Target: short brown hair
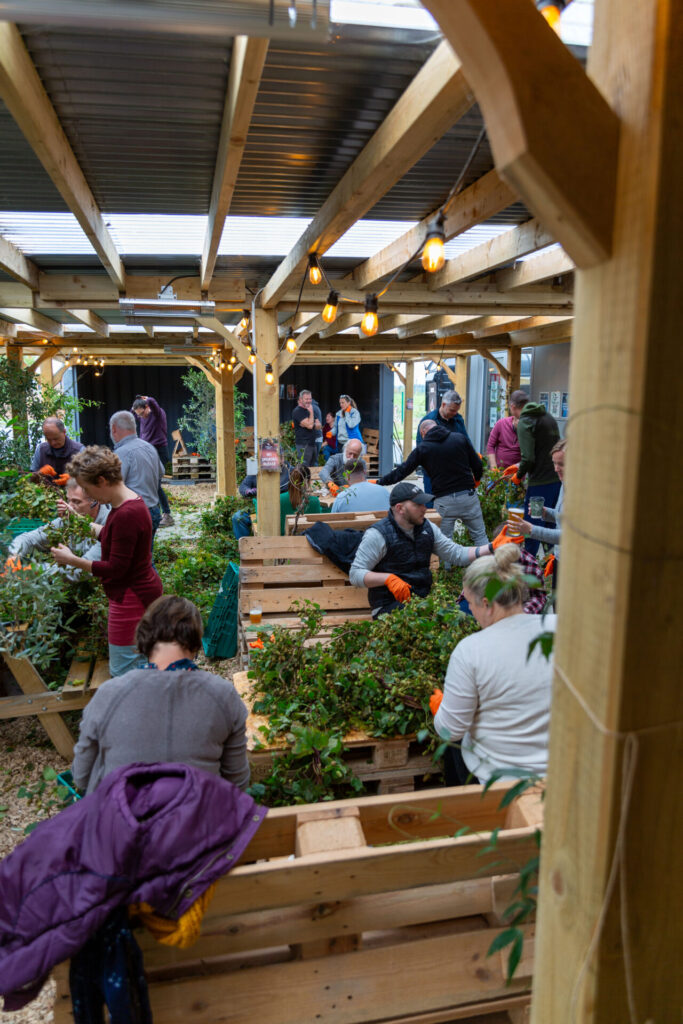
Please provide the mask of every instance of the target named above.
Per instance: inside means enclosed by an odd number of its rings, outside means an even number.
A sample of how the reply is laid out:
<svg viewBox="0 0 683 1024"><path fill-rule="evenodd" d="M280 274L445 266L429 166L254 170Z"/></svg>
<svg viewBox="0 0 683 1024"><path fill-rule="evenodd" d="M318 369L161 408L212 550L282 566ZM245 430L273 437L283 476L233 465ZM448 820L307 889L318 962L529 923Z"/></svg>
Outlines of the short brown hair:
<svg viewBox="0 0 683 1024"><path fill-rule="evenodd" d="M88 446L73 456L66 469L69 475L88 484L96 484L101 477L109 484L122 481L121 463L119 457L108 448L101 446Z"/></svg>
<svg viewBox="0 0 683 1024"><path fill-rule="evenodd" d="M138 650L149 659L154 648L159 643L176 643L193 654L200 650L203 632L203 625L201 615L195 604L185 598L174 595L163 595L150 604L137 626L135 634L135 643Z"/></svg>
<svg viewBox="0 0 683 1024"><path fill-rule="evenodd" d="M509 404L522 407L529 401L529 395L524 391L520 389L517 389L510 394L509 399Z"/></svg>

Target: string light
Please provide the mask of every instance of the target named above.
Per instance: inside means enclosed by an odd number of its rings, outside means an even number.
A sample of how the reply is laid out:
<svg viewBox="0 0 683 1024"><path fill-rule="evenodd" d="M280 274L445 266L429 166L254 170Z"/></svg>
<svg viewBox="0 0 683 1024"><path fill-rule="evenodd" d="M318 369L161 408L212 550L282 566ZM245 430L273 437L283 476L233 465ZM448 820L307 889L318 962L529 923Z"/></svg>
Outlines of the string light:
<svg viewBox="0 0 683 1024"><path fill-rule="evenodd" d="M297 350L297 343L295 338L291 331L289 333L286 340L285 346L288 352L294 354Z"/></svg>
<svg viewBox="0 0 683 1024"><path fill-rule="evenodd" d="M236 357L233 352L233 354L230 357L230 361L229 359L230 364L234 364L236 361Z"/></svg>
<svg viewBox="0 0 683 1024"><path fill-rule="evenodd" d="M228 363L228 364L227 368L229 372L233 372L233 367L232 363Z"/></svg>
<svg viewBox="0 0 683 1024"><path fill-rule="evenodd" d="M322 280L322 272L318 262L318 256L314 253L310 253L308 259L308 274L310 283L315 286L319 285Z"/></svg>
<svg viewBox="0 0 683 1024"><path fill-rule="evenodd" d="M356 364L354 366L354 370L357 371L358 371L360 367L358 366L360 365Z"/></svg>
<svg viewBox="0 0 683 1024"><path fill-rule="evenodd" d="M377 316L378 305L377 296L370 293L366 295L365 304L365 312L360 325L362 333L368 336L372 336L376 334L378 329L378 314Z"/></svg>
<svg viewBox="0 0 683 1024"><path fill-rule="evenodd" d="M249 319L250 317L249 310L243 308L243 315L239 323L240 328L245 329L249 326Z"/></svg>
<svg viewBox="0 0 683 1024"><path fill-rule="evenodd" d="M330 324L334 322L337 315L339 295L337 291L331 290L327 298L327 301L322 313L322 318L326 323Z"/></svg>
<svg viewBox="0 0 683 1024"><path fill-rule="evenodd" d="M226 365L224 361L221 361L220 364L220 369L222 370L224 369Z"/></svg>
<svg viewBox="0 0 683 1024"><path fill-rule="evenodd" d="M424 270L430 273L436 272L443 267L445 260L445 243L444 220L443 214L439 212L429 227L424 245L421 262Z"/></svg>
<svg viewBox="0 0 683 1024"><path fill-rule="evenodd" d="M251 365L254 365L256 361L256 357L254 353L252 352L251 351L248 360Z"/></svg>
<svg viewBox="0 0 683 1024"><path fill-rule="evenodd" d="M536 6L547 22L558 35L560 31L561 14L571 0L537 0Z"/></svg>
<svg viewBox="0 0 683 1024"><path fill-rule="evenodd" d="M271 385L274 383L274 374L272 364L268 363L265 368L265 380L266 384Z"/></svg>

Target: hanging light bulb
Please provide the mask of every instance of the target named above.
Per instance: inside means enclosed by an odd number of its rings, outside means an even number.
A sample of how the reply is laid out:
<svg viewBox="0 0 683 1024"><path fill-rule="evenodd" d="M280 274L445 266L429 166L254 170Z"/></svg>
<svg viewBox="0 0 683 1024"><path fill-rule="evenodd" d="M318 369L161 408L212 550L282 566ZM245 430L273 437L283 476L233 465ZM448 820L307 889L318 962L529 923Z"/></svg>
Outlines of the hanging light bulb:
<svg viewBox="0 0 683 1024"><path fill-rule="evenodd" d="M430 273L436 272L443 267L445 260L445 252L444 247L445 243L444 220L443 214L439 213L434 219L428 230L423 250L421 262L424 270Z"/></svg>
<svg viewBox="0 0 683 1024"><path fill-rule="evenodd" d="M230 357L230 361L229 359L230 364L234 364L236 361L236 357L233 352L233 354Z"/></svg>
<svg viewBox="0 0 683 1024"><path fill-rule="evenodd" d="M559 35L560 31L560 24L562 11L568 6L567 0L536 0L536 6L545 19L553 30Z"/></svg>
<svg viewBox="0 0 683 1024"><path fill-rule="evenodd" d="M377 333L378 327L378 314L377 316L378 305L377 296L370 293L366 295L365 304L365 312L360 325L362 333L368 336L372 336Z"/></svg>
<svg viewBox="0 0 683 1024"><path fill-rule="evenodd" d="M249 360L248 360L251 365L254 365L256 361L256 357L254 353L252 351L249 356Z"/></svg>
<svg viewBox="0 0 683 1024"><path fill-rule="evenodd" d="M220 369L222 370L224 369L226 365L224 361L221 361L220 364Z"/></svg>
<svg viewBox="0 0 683 1024"><path fill-rule="evenodd" d="M287 337L286 341L285 346L288 352L294 354L297 350L297 343L294 335L290 332Z"/></svg>
<svg viewBox="0 0 683 1024"><path fill-rule="evenodd" d="M359 370L359 365L357 364L354 365L354 370L357 371Z"/></svg>
<svg viewBox="0 0 683 1024"><path fill-rule="evenodd" d="M232 363L228 363L227 368L227 369L229 372L233 372L233 367Z"/></svg>
<svg viewBox="0 0 683 1024"><path fill-rule="evenodd" d="M76 346L74 346L73 351L74 354L77 354L78 352L78 347Z"/></svg>
<svg viewBox="0 0 683 1024"><path fill-rule="evenodd" d="M249 310L243 308L243 315L239 323L240 328L245 329L249 326Z"/></svg>
<svg viewBox="0 0 683 1024"><path fill-rule="evenodd" d="M330 324L334 322L337 315L339 294L335 291L331 290L328 295L326 303L322 312L322 318L326 323Z"/></svg>
<svg viewBox="0 0 683 1024"><path fill-rule="evenodd" d="M310 253L308 259L308 274L310 283L315 286L320 284L322 280L322 272L319 265L317 255L314 253Z"/></svg>
<svg viewBox="0 0 683 1024"><path fill-rule="evenodd" d="M103 367L104 365L104 359L101 359L100 362L100 366Z"/></svg>
<svg viewBox="0 0 683 1024"><path fill-rule="evenodd" d="M272 364L268 363L265 368L265 380L266 384L271 385L274 383L274 374Z"/></svg>

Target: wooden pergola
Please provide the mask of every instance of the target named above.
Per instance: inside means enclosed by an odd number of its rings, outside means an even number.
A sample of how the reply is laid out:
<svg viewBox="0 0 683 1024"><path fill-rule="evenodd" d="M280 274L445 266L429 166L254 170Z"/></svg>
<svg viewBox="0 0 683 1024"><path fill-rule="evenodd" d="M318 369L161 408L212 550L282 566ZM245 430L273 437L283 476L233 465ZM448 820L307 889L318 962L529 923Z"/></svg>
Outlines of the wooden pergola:
<svg viewBox="0 0 683 1024"><path fill-rule="evenodd" d="M425 0L448 40L440 45L335 186L287 257L264 280L252 305L258 438L278 433L278 378L292 362L407 362L406 389L416 359L457 357L456 386L464 388L466 358L474 352L494 359L514 387L522 347L572 339L572 405L555 664L555 687L532 1024L678 1021L683 997L679 961L681 817L676 808L681 772L681 482L675 459L683 418L675 384L682 314L683 158L679 108L683 89L683 0L596 0L594 42L584 71L527 0ZM16 27L4 24L0 31L0 95L91 241L104 268L98 275L45 274L5 240L0 247L0 265L17 283L0 283L0 330L13 357L41 349L17 324L28 322L43 333L52 352L79 348L121 362L188 361L203 368L217 387L221 490L235 488L231 420L234 372L211 365L215 346L251 371L247 350L235 322L247 296L240 282L213 272L258 91L267 43L240 37L233 52L200 277L177 285L178 300L216 302L212 315L192 314L196 331L186 354L155 325L145 338L120 335L106 319L121 297L156 298L165 279L128 274ZM438 273L399 279L380 303L380 331L371 339L343 333L360 318L346 307L330 328L319 317L325 292L305 286L296 316L299 286L311 252L320 257L468 111L476 98L484 117L496 167L461 192L448 210L444 234L450 239L522 198L531 216L496 239L446 263ZM432 215L339 280L343 294L361 299L402 265L425 239ZM277 534L277 478L263 473L259 480L260 529ZM63 310L95 332L67 338L49 310ZM281 349L288 329L297 332L296 354ZM563 246L516 262L555 241ZM266 384L263 365L273 367L273 384Z"/></svg>

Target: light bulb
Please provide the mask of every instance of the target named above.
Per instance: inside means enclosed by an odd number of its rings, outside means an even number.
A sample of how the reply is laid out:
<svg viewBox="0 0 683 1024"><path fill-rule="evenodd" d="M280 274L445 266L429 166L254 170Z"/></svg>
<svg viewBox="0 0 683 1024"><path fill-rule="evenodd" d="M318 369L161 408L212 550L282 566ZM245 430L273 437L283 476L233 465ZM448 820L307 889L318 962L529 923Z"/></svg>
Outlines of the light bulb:
<svg viewBox="0 0 683 1024"><path fill-rule="evenodd" d="M73 351L73 353L78 353L78 347L74 346Z"/></svg>
<svg viewBox="0 0 683 1024"><path fill-rule="evenodd" d="M551 3L541 7L540 11L543 16L552 29L559 35L560 27L561 11L559 7Z"/></svg>
<svg viewBox="0 0 683 1024"><path fill-rule="evenodd" d="M291 334L289 334L286 341L286 348L289 353L295 353L297 349L297 345L295 337Z"/></svg>
<svg viewBox="0 0 683 1024"><path fill-rule="evenodd" d="M367 294L365 302L365 312L361 322L361 331L367 336L372 336L377 333L378 327L378 317L377 312L378 306L376 294Z"/></svg>
<svg viewBox="0 0 683 1024"><path fill-rule="evenodd" d="M354 370L357 371L359 370L359 365L357 364L354 365Z"/></svg>
<svg viewBox="0 0 683 1024"><path fill-rule="evenodd" d="M221 360L220 367L221 370L225 368L225 364L226 365L224 361L222 361Z"/></svg>
<svg viewBox="0 0 683 1024"><path fill-rule="evenodd" d="M443 267L445 260L445 235L443 225L444 219L442 214L438 214L430 226L426 238L421 260L423 268L426 272L432 273L438 271Z"/></svg>
<svg viewBox="0 0 683 1024"><path fill-rule="evenodd" d="M254 353L252 351L249 356L249 364L254 365L256 361L256 357Z"/></svg>
<svg viewBox="0 0 683 1024"><path fill-rule="evenodd" d="M271 385L274 383L274 376L273 369L271 364L267 364L265 368L265 380L266 384Z"/></svg>
<svg viewBox="0 0 683 1024"><path fill-rule="evenodd" d="M243 315L239 323L240 328L245 329L249 326L249 310L243 310Z"/></svg>
<svg viewBox="0 0 683 1024"><path fill-rule="evenodd" d="M327 298L327 301L322 312L322 317L325 322L329 324L333 323L336 319L338 307L338 301L339 297L337 291L331 290Z"/></svg>
<svg viewBox="0 0 683 1024"><path fill-rule="evenodd" d="M315 253L310 253L308 259L308 270L309 280L312 285L319 285L322 280L322 272L319 266L317 257Z"/></svg>

